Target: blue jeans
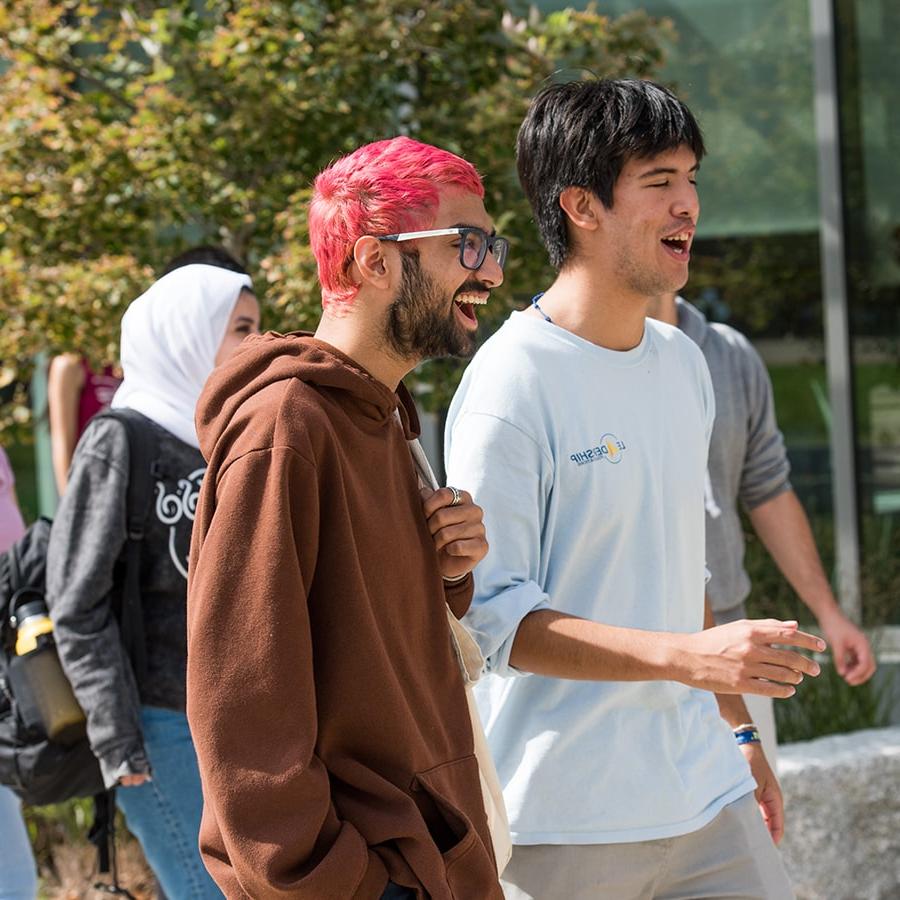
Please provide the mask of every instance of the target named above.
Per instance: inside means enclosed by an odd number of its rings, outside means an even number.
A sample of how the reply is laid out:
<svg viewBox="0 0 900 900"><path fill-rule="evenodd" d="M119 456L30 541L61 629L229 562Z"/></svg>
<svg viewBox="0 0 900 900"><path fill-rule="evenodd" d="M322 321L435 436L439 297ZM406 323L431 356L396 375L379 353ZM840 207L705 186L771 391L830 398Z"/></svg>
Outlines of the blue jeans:
<svg viewBox="0 0 900 900"><path fill-rule="evenodd" d="M166 895L173 900L192 900L210 898L222 898L222 894L205 869L199 853L198 838L203 801L196 755L185 713L144 706L141 713L145 747L152 769L152 780L136 787L119 787L116 792L117 804L124 814L129 829L139 840L146 858Z"/></svg>
<svg viewBox="0 0 900 900"><path fill-rule="evenodd" d="M384 892L381 896L381 900L413 900L416 896L416 892L411 889L389 882Z"/></svg>
<svg viewBox="0 0 900 900"><path fill-rule="evenodd" d="M34 857L21 811L21 805L17 796L5 786L0 786L0 849L0 900L33 900L37 895L38 882Z"/></svg>

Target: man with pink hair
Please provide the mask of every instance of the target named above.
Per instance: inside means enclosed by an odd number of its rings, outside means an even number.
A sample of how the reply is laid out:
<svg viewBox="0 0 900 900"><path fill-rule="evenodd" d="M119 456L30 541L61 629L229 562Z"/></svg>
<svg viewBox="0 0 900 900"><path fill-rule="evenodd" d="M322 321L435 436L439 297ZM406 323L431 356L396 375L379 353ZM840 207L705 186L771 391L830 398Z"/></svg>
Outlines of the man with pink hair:
<svg viewBox="0 0 900 900"><path fill-rule="evenodd" d="M212 376L197 408L197 428L208 466L196 515L190 564L188 710L205 789L201 849L210 872L228 897L501 899L466 695L446 610L462 617L472 600L472 570L487 552L481 509L457 488L431 489L414 464L409 443L418 433L417 413L401 378L427 357L472 354L477 323L475 310L501 282L508 243L496 235L484 207L482 183L472 165L450 153L403 137L367 145L334 163L317 177L308 221L322 289L323 317L315 335L266 335L251 339Z"/></svg>

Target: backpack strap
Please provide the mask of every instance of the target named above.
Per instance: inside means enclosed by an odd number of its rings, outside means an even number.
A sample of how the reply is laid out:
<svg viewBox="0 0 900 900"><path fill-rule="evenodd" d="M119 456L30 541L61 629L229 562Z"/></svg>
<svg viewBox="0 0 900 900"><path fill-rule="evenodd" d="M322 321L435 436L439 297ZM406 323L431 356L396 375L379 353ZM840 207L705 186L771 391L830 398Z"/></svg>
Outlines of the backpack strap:
<svg viewBox="0 0 900 900"><path fill-rule="evenodd" d="M116 419L125 426L129 448L129 472L126 505L126 519L127 541L125 549L125 571L121 602L120 629L123 644L130 658L138 683L142 683L147 673L146 651L140 585L140 557L146 522L151 504L158 452L158 443L154 428L146 417L132 409L121 408L102 412L99 416Z"/></svg>
<svg viewBox="0 0 900 900"><path fill-rule="evenodd" d="M128 900L137 900L124 886L120 885L116 853L115 830L116 805L115 798L116 788L94 796L94 820L88 836L88 841L96 846L98 853L98 871L102 874L111 874L112 883L98 882L93 885L95 891L124 897Z"/></svg>

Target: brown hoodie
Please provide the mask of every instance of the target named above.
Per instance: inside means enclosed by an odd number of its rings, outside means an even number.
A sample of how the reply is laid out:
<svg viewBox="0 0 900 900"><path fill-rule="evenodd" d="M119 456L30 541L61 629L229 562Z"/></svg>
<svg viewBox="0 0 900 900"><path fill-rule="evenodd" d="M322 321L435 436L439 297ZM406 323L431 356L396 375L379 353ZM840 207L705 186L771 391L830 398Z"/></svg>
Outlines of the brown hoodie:
<svg viewBox="0 0 900 900"><path fill-rule="evenodd" d="M444 602L462 616L472 596L471 577L445 591L406 442L419 430L414 407L402 384L396 395L336 349L307 335L253 337L210 379L196 411L201 448L209 462L196 515L190 563L188 618L188 713L200 763L205 802L200 841L206 864L228 898L377 899L390 879L436 900L501 898L483 803L462 679L450 642Z"/></svg>

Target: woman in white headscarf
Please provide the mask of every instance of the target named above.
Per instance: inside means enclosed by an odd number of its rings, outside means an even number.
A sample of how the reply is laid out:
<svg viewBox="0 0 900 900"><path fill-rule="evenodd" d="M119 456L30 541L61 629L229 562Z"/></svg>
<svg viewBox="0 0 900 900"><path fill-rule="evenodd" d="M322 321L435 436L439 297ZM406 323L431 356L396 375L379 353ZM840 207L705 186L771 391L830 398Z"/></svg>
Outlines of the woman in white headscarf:
<svg viewBox="0 0 900 900"><path fill-rule="evenodd" d="M172 898L221 897L201 862L197 845L202 799L196 758L185 715L187 557L197 496L206 465L198 447L193 410L212 369L230 356L245 336L259 330L259 310L248 275L209 265L186 265L162 277L130 305L122 321L121 358L124 378L111 407L137 411L142 443L155 448L150 480L153 492L140 546L140 585L143 664L135 669L123 645L113 603L121 597L122 558L127 538L126 524L130 447L124 422L104 415L92 421L79 442L52 531L47 564L47 596L61 660L87 718L88 737L108 789L118 785L117 801L166 894Z"/></svg>

